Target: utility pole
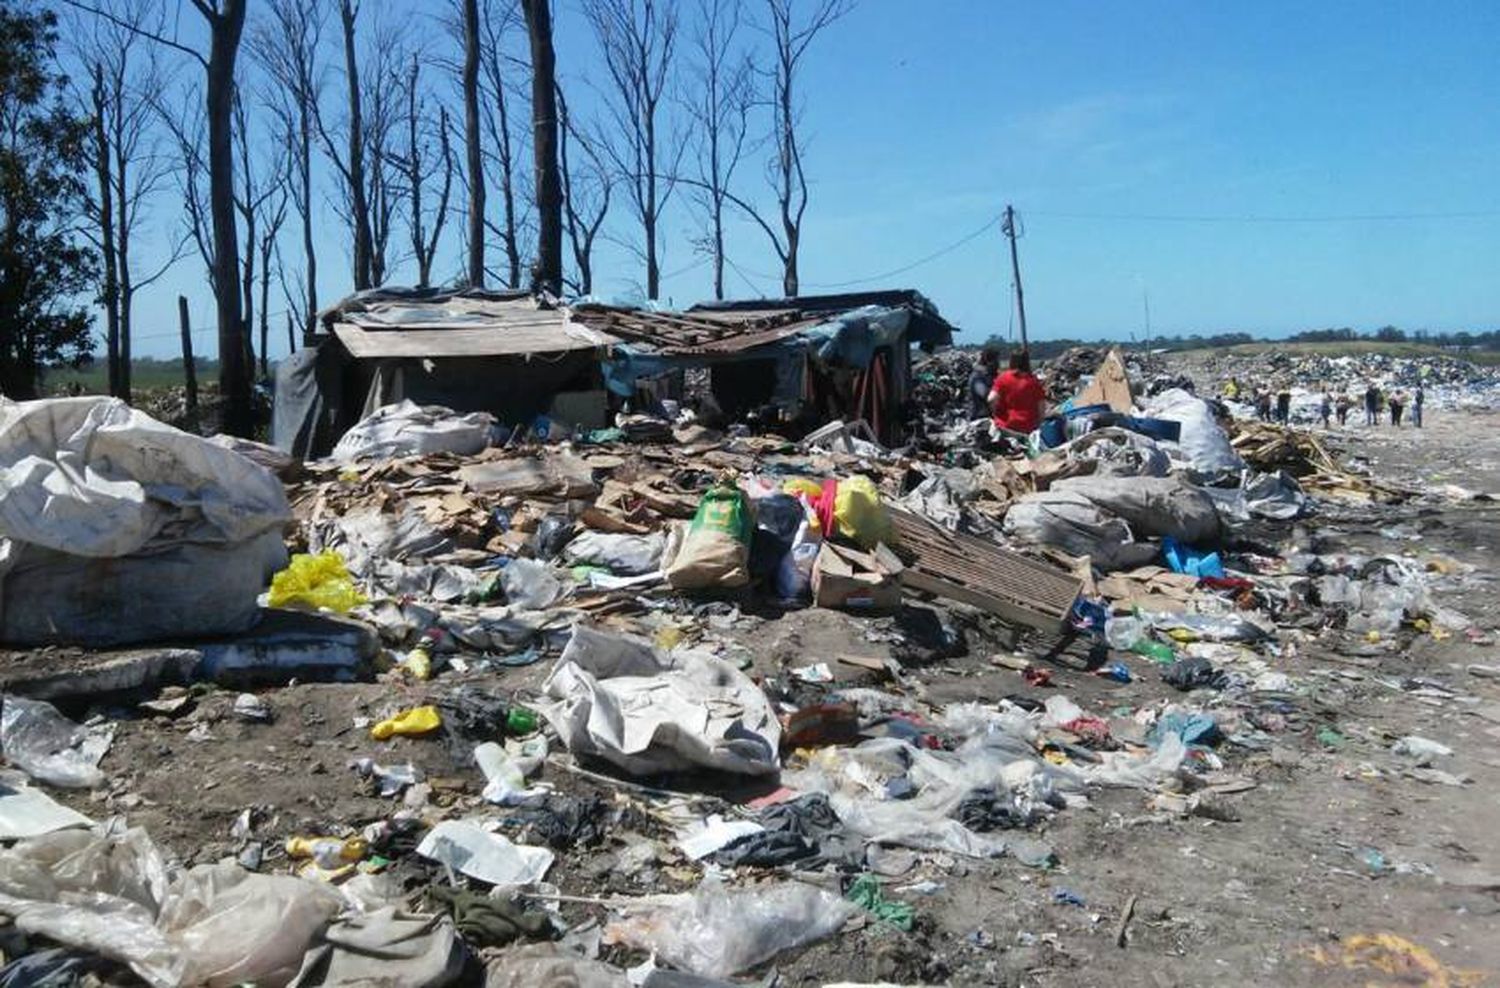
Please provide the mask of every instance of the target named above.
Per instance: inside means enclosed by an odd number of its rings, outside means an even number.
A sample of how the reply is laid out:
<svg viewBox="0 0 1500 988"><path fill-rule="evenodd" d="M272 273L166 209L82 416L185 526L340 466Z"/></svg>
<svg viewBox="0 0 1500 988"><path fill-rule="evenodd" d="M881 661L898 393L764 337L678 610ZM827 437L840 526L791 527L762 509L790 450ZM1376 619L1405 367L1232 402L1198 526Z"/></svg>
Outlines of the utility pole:
<svg viewBox="0 0 1500 988"><path fill-rule="evenodd" d="M185 296L178 295L178 306L182 354L184 369L186 393L186 410L187 420L192 431L196 433L199 429L198 412L198 393L195 362L188 309L188 301Z"/></svg>
<svg viewBox="0 0 1500 988"><path fill-rule="evenodd" d="M1009 240L1020 332L1023 352L1029 352L1029 346L1021 277L1019 267L1016 241L1015 216L1012 205L1007 204L1004 215L1002 230Z"/></svg>

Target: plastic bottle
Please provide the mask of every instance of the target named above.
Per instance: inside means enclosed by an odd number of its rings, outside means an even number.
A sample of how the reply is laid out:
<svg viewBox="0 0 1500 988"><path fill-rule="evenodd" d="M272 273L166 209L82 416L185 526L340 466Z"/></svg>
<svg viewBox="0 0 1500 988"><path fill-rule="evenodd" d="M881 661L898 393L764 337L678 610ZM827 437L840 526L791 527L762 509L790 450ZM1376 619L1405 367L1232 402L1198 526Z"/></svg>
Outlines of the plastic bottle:
<svg viewBox="0 0 1500 988"><path fill-rule="evenodd" d="M509 734L518 736L532 733L537 730L539 721L536 712L524 706L514 705L507 710L506 727Z"/></svg>
<svg viewBox="0 0 1500 988"><path fill-rule="evenodd" d="M432 662L430 653L425 645L418 645L408 653L402 665L402 669L412 678L419 681L426 681L431 678Z"/></svg>
<svg viewBox="0 0 1500 988"><path fill-rule="evenodd" d="M368 852L368 842L362 837L335 838L331 837L294 837L287 838L285 849L288 856L295 859L312 858L320 868L333 870L362 860Z"/></svg>
<svg viewBox="0 0 1500 988"><path fill-rule="evenodd" d="M1131 645L1128 650L1160 663L1169 664L1175 661L1177 657L1175 652L1169 645L1147 638L1142 638Z"/></svg>

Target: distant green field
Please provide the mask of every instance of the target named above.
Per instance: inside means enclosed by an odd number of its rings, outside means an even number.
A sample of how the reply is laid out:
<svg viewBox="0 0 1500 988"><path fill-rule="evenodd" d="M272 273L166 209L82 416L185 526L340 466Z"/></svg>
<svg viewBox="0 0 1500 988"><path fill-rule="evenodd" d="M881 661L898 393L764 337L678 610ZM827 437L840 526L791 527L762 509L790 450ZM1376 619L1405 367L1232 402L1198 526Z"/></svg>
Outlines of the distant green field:
<svg viewBox="0 0 1500 988"><path fill-rule="evenodd" d="M1374 353L1410 358L1444 356L1466 360L1478 365L1493 366L1500 365L1500 351L1470 350L1461 353L1427 344L1408 342L1383 342L1371 340L1329 342L1263 342L1237 345L1221 349L1234 353L1253 355L1277 352L1323 355L1332 357Z"/></svg>
<svg viewBox="0 0 1500 988"><path fill-rule="evenodd" d="M183 363L180 359L170 361L154 360L137 360L132 363L132 389L137 390L155 390L183 386L185 382ZM75 382L88 394L104 394L108 392L107 369L103 361L96 361L93 365L82 369L56 368L47 371L44 380L44 388L51 393L65 390ZM200 384L217 378L218 370L216 361L195 360L197 378Z"/></svg>

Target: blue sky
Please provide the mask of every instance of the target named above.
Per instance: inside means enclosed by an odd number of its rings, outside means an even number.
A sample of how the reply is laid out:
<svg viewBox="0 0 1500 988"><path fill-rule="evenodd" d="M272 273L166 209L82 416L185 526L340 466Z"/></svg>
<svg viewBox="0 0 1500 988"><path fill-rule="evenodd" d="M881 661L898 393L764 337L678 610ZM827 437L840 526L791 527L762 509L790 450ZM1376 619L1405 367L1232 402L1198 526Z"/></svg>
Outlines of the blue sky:
<svg viewBox="0 0 1500 988"><path fill-rule="evenodd" d="M1274 335L1315 327L1496 328L1500 310L1500 3L990 2L865 0L814 44L803 80L812 200L805 222L802 273L805 292L892 271L957 242L1013 203L1024 221L1021 256L1030 328L1037 338L1140 334L1148 294L1153 331L1170 334L1238 329ZM997 228L937 259L867 287L918 287L973 341L1011 327L1009 260ZM190 295L195 326L210 326L213 308L200 262L191 258L138 298L138 354L173 355L176 293ZM710 271L688 244L696 223L680 197L663 224L663 267L665 300L682 306L710 296ZM731 230L729 291L738 296L778 293L777 266L760 233L742 222ZM594 46L574 0L559 0L558 63L576 106L587 112ZM324 301L348 290L346 236L327 210L319 223ZM638 263L621 247L605 247L596 260L599 294L629 296L643 279ZM398 0L365 0L392 19L432 7ZM742 170L742 193L763 198L760 165ZM156 236L176 218L171 201L155 209ZM621 210L614 227L626 239L634 233ZM457 253L457 216L447 248Z"/></svg>

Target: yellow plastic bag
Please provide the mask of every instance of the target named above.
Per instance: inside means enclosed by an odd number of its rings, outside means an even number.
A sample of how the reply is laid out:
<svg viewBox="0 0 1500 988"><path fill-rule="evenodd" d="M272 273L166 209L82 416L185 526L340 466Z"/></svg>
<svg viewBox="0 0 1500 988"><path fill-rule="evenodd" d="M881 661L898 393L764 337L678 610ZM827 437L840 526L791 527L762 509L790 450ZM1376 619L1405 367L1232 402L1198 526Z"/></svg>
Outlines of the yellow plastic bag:
<svg viewBox="0 0 1500 988"><path fill-rule="evenodd" d="M892 527L889 515L874 484L868 477L858 475L839 481L834 500L834 514L838 534L847 537L866 549L872 549L879 543L891 544L892 540Z"/></svg>
<svg viewBox="0 0 1500 988"><path fill-rule="evenodd" d="M325 609L338 613L346 613L354 607L366 603L367 599L357 588L341 557L335 551L330 550L316 555L298 553L292 557L287 568L275 574L272 581L268 602L271 607L287 607L316 610Z"/></svg>
<svg viewBox="0 0 1500 988"><path fill-rule="evenodd" d="M385 740L397 735L406 736L420 736L431 732L442 726L441 714L435 706L421 706L401 712L372 726L370 731L371 737L375 740Z"/></svg>
<svg viewBox="0 0 1500 988"><path fill-rule="evenodd" d="M782 485L782 492L793 496L804 495L816 499L821 494L822 486L819 481L805 477L793 477L784 481Z"/></svg>

